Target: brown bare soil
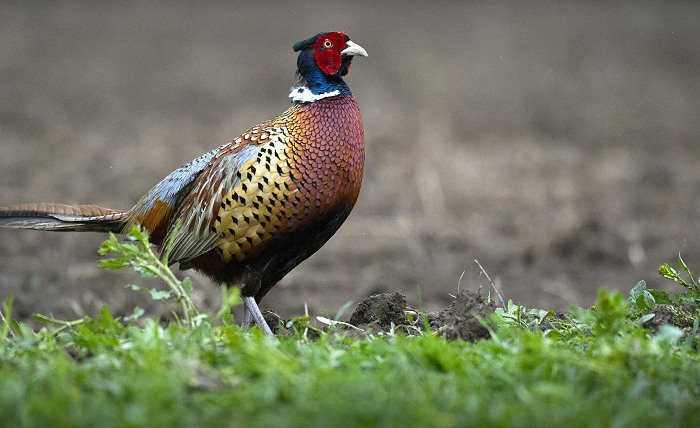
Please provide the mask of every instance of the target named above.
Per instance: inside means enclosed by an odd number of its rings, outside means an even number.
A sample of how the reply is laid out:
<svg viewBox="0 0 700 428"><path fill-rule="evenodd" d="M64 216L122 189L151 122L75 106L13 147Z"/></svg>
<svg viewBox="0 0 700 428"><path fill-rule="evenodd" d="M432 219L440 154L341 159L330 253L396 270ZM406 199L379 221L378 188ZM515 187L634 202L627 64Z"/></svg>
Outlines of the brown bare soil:
<svg viewBox="0 0 700 428"><path fill-rule="evenodd" d="M355 61L347 80L361 107L366 131L367 161L361 197L347 223L328 244L275 287L261 304L286 318L303 314L306 303L311 316L335 312L345 303L379 293L401 293L411 306L437 312L451 303L462 274L460 289L491 289L473 260L477 258L503 293L520 304L555 309L591 305L599 286L627 291L641 278L651 287L678 292L656 275L659 264L674 261L680 251L690 267L700 268L700 3L688 1L664 4L648 2L309 2L270 5L252 2L0 2L0 206L26 202L91 203L124 210L169 172L287 108L296 57L290 45L321 31L344 30L371 55ZM139 304L151 314L167 314L167 309L124 287L130 283L158 287L130 273L98 270L96 250L105 236L0 230L0 300L15 296L15 315L23 319L35 311L69 319L98 314L102 304L122 316ZM194 279L196 303L213 311L219 306L220 291L205 278L186 271Z"/></svg>

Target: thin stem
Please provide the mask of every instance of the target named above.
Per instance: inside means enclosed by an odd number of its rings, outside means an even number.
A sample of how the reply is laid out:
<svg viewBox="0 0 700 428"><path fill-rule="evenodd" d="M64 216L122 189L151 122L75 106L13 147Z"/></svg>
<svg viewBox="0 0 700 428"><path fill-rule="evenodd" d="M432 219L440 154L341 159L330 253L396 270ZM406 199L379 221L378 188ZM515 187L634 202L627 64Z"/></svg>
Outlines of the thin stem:
<svg viewBox="0 0 700 428"><path fill-rule="evenodd" d="M491 285L499 299L501 303L504 310L505 311L507 311L507 307L502 294L496 287L485 270L479 262L476 259L474 260L479 267L481 271L485 276Z"/></svg>

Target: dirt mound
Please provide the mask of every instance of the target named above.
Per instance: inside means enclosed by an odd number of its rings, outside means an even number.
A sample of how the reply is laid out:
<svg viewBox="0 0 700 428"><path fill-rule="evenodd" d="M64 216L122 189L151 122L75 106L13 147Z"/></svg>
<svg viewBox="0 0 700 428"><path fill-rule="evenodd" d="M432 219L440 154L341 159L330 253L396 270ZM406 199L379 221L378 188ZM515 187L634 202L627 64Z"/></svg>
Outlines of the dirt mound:
<svg viewBox="0 0 700 428"><path fill-rule="evenodd" d="M480 339L488 339L490 336L489 330L481 323L489 320L489 316L496 308L494 301L488 302L476 292L472 291L464 291L444 310L439 312L428 314L428 318L431 329L435 331L446 339L451 340L460 339L474 342Z"/></svg>
<svg viewBox="0 0 700 428"><path fill-rule="evenodd" d="M444 310L427 314L429 328L449 340L463 339L472 342L490 337L489 331L481 322L489 320L489 315L495 308L494 302L489 303L477 293L472 291L464 291ZM373 333L387 332L394 328L410 333L410 326L423 328L422 318L419 311L407 305L405 297L399 293L388 294L384 293L370 296L361 302L351 317L349 323L361 329L371 329Z"/></svg>
<svg viewBox="0 0 700 428"><path fill-rule="evenodd" d="M390 331L392 327L411 325L413 323L409 319L406 312L411 310L406 303L405 297L399 293L382 293L370 296L362 301L352 315L349 322L353 325L362 329L371 328L373 332L386 332ZM414 317L413 322L416 321Z"/></svg>
<svg viewBox="0 0 700 428"><path fill-rule="evenodd" d="M667 324L673 325L682 329L692 327L695 320L696 307L688 302L680 306L674 305L660 305L654 309L654 317L643 324L644 327L654 333L658 332L661 326Z"/></svg>

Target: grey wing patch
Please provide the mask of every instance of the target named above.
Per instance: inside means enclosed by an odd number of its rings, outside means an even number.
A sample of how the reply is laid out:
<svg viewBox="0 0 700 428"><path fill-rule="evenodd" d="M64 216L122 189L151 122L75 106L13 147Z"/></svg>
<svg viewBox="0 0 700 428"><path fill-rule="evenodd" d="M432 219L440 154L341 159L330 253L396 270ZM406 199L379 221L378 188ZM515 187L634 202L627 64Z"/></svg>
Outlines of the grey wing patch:
<svg viewBox="0 0 700 428"><path fill-rule="evenodd" d="M175 204L179 193L182 189L193 181L209 163L215 155L225 145L213 150L212 150L193 160L187 164L175 170L153 187L138 203L139 211L144 213L151 209L156 200L164 202L172 208Z"/></svg>
<svg viewBox="0 0 700 428"><path fill-rule="evenodd" d="M154 207L157 202L163 203L170 211L175 207L180 194L186 187L192 183L207 166L219 151L223 149L226 145L220 147L204 154L172 172L157 184L144 195L128 213L128 218L125 223L125 229L127 230L134 224L145 219Z"/></svg>
<svg viewBox="0 0 700 428"><path fill-rule="evenodd" d="M246 162L256 158L262 147L250 145L234 153L225 154L219 158L211 159L208 166L193 184L192 190L186 197L190 200L182 206L181 210L175 218L182 218L182 224L173 237L173 241L169 254L169 263L186 262L214 248L214 244L218 235L211 227L220 208L223 196L235 187L239 185L241 180L237 173ZM170 238L174 230L174 224L167 234Z"/></svg>

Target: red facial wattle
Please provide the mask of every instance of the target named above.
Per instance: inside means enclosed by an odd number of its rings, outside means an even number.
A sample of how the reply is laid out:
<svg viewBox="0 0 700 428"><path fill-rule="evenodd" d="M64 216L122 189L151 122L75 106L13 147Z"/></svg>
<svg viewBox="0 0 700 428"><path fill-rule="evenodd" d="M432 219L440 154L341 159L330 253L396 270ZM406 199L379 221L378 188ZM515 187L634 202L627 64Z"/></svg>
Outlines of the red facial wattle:
<svg viewBox="0 0 700 428"><path fill-rule="evenodd" d="M311 47L315 49L315 59L316 63L323 73L330 76L337 74L342 64L342 58L340 52L346 48L345 41L345 36L341 33L328 33L319 38Z"/></svg>

